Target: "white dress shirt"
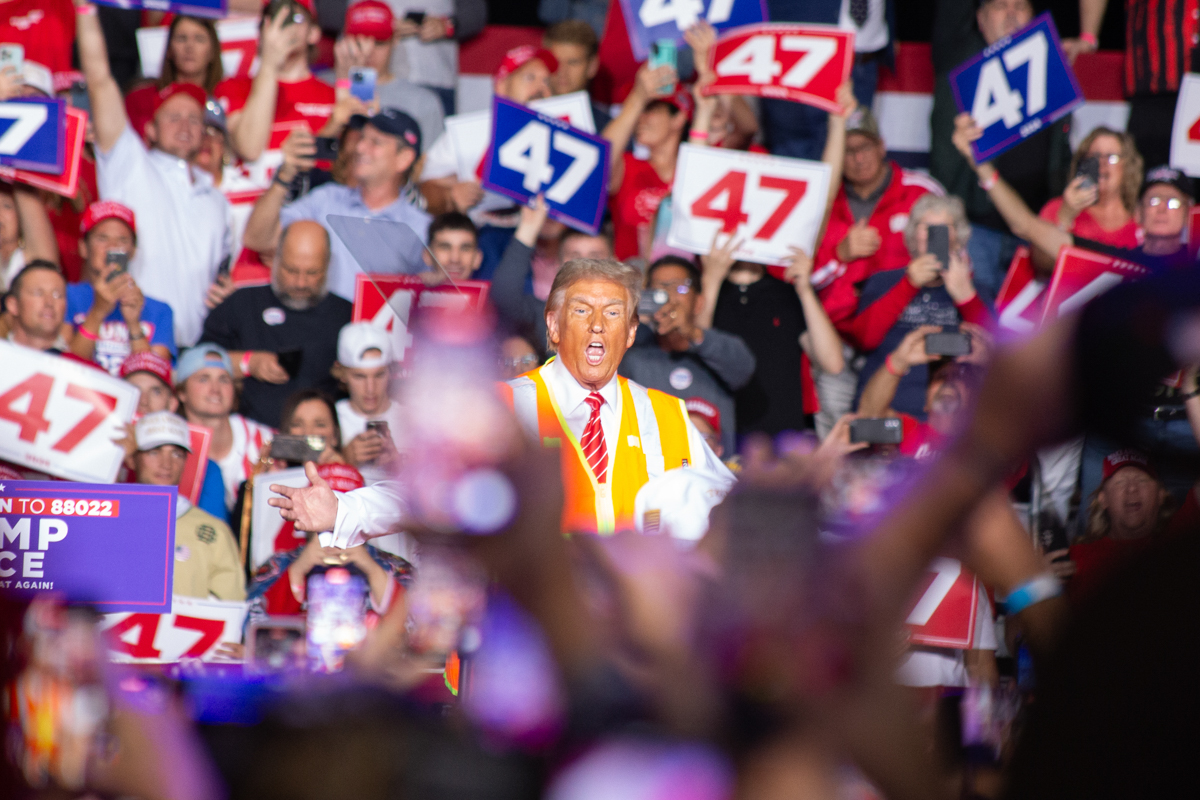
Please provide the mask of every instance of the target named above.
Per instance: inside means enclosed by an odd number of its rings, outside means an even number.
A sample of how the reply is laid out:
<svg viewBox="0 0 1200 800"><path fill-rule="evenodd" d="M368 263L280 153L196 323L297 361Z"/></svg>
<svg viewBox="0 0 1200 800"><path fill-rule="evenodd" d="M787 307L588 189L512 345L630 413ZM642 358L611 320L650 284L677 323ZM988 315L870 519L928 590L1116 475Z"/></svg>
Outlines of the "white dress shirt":
<svg viewBox="0 0 1200 800"><path fill-rule="evenodd" d="M870 53L884 49L889 43L889 33L886 15L885 0L868 0L868 15L862 27L858 28L850 14L850 0L842 0L838 25L840 29L856 32L855 51L859 53Z"/></svg>
<svg viewBox="0 0 1200 800"><path fill-rule="evenodd" d="M173 310L176 343L182 347L193 345L199 338L207 311L204 301L209 285L215 280L221 261L230 253L229 204L207 173L190 167L187 162L156 149L150 151L128 124L109 153L97 151L97 179L101 199L119 201L135 212L137 231L137 249L128 269L145 295L167 303Z"/></svg>

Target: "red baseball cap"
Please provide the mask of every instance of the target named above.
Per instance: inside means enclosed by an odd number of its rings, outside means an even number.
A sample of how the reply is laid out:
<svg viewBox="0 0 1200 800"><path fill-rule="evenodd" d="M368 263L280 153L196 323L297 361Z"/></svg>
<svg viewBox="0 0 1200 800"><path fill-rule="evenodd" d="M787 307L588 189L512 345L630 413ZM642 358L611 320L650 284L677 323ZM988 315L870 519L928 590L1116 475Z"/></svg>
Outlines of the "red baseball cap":
<svg viewBox="0 0 1200 800"><path fill-rule="evenodd" d="M355 468L346 464L329 463L317 465L317 471L319 476L329 484L333 491L346 492L363 487L365 483L361 473Z"/></svg>
<svg viewBox="0 0 1200 800"><path fill-rule="evenodd" d="M169 98L179 94L186 94L197 102L202 113L205 111L208 98L202 87L194 84L179 82L178 81L167 85L159 91L155 100L154 110L156 114L158 110Z"/></svg>
<svg viewBox="0 0 1200 800"><path fill-rule="evenodd" d="M109 200L104 200L91 203L81 218L80 225L80 234L86 236L89 231L102 221L109 219L118 219L127 224L132 234L136 237L135 215L132 209L118 202Z"/></svg>
<svg viewBox="0 0 1200 800"><path fill-rule="evenodd" d="M1134 450L1124 449L1110 454L1104 459L1102 467L1102 484L1123 468L1131 466L1139 469L1154 478L1158 477L1157 472L1144 454Z"/></svg>
<svg viewBox="0 0 1200 800"><path fill-rule="evenodd" d="M496 82L503 79L529 62L536 59L541 61L552 74L558 70L558 59L547 49L531 45L523 45L507 51L495 75Z"/></svg>
<svg viewBox="0 0 1200 800"><path fill-rule="evenodd" d="M685 402L686 411L690 414L695 414L704 419L713 430L714 434L721 435L721 422L719 410L710 402L700 397L690 397Z"/></svg>
<svg viewBox="0 0 1200 800"><path fill-rule="evenodd" d="M692 119L694 110L694 100L690 91L682 86L681 84L677 84L677 88L671 95L663 96L658 96L651 98L650 102L663 102L675 108L679 111L685 114L687 119Z"/></svg>
<svg viewBox="0 0 1200 800"><path fill-rule="evenodd" d="M144 351L138 353L134 353L125 358L120 368L120 377L123 379L136 372L147 372L160 379L169 389L173 388L172 381L172 367L170 361L151 351Z"/></svg>
<svg viewBox="0 0 1200 800"><path fill-rule="evenodd" d="M392 39L394 32L393 24L394 18L392 10L387 4L378 0L364 0L349 7L346 13L344 28L345 35L358 36L368 36L378 41L386 41Z"/></svg>

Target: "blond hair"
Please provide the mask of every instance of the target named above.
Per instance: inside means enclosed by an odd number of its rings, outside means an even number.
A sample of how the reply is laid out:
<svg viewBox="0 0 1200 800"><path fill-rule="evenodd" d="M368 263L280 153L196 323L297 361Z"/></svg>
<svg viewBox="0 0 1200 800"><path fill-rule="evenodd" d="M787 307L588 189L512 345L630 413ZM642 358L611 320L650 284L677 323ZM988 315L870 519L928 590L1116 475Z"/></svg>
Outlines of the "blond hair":
<svg viewBox="0 0 1200 800"><path fill-rule="evenodd" d="M1077 173L1079 163L1084 159L1095 140L1101 136L1106 136L1116 139L1120 143L1122 172L1120 187L1120 195L1122 204L1130 214L1134 213L1138 202L1144 171L1144 161L1138 150L1134 139L1130 134L1113 130L1103 126L1098 126L1088 133L1080 143L1073 156L1070 166L1070 174L1073 178Z"/></svg>
<svg viewBox="0 0 1200 800"><path fill-rule="evenodd" d="M565 263L557 273L552 284L546 307L547 312L556 313L561 309L570 286L582 280L593 279L610 281L624 287L628 295L627 311L630 318L634 318L640 297L643 278L641 271L629 265L613 260L583 259L575 259Z"/></svg>

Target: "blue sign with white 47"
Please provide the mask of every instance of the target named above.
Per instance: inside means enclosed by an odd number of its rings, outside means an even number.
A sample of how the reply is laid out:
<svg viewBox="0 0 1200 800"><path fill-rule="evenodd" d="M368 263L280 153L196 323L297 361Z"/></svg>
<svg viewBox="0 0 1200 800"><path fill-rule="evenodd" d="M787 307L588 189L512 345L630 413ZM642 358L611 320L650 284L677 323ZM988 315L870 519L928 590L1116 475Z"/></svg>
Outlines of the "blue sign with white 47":
<svg viewBox="0 0 1200 800"><path fill-rule="evenodd" d="M949 79L959 112L969 112L984 133L973 145L976 161L984 161L993 158L1070 112L1085 101L1080 86L1064 55L1056 29L1049 13L1044 13L1021 30L992 44L978 55L958 66L950 74Z"/></svg>
<svg viewBox="0 0 1200 800"><path fill-rule="evenodd" d="M66 142L66 104L62 99L23 98L0 102L0 164L32 171L60 174L64 171Z"/></svg>
<svg viewBox="0 0 1200 800"><path fill-rule="evenodd" d="M567 123L503 98L495 97L493 105L493 124L492 139L483 174L483 187L525 203L540 193L544 195L550 216L594 235L598 233L607 200L610 148L607 140L572 127Z"/></svg>
<svg viewBox="0 0 1200 800"><path fill-rule="evenodd" d="M683 42L682 33L700 19L705 19L721 32L734 27L763 22L768 19L764 0L620 0L621 6L635 59L641 61L647 58L652 44L659 39L671 39L678 43Z"/></svg>

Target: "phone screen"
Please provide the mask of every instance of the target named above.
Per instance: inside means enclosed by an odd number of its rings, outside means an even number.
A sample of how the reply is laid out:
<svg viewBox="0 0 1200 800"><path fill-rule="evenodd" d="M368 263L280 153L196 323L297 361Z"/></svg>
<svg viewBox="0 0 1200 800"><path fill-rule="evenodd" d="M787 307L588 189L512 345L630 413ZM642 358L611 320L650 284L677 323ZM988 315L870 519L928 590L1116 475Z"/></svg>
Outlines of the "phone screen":
<svg viewBox="0 0 1200 800"><path fill-rule="evenodd" d="M366 607L367 583L362 574L345 567L332 567L322 571L314 571L309 574L307 588L308 608L306 641L309 666L315 672L328 673L340 671L343 666L345 653L358 647L366 636Z"/></svg>

